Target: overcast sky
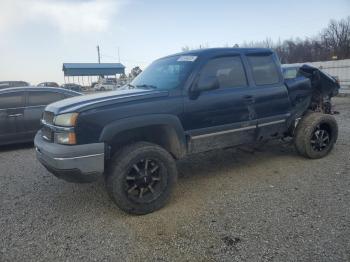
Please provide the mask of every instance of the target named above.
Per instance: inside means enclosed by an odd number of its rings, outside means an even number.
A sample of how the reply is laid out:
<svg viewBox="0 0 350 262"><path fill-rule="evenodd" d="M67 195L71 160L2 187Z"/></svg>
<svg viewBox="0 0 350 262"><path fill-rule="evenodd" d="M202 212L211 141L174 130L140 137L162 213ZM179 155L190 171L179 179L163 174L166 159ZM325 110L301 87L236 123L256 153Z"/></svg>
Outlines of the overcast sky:
<svg viewBox="0 0 350 262"><path fill-rule="evenodd" d="M63 82L62 62L97 62L96 44L100 45L103 62L118 62L117 50L119 46L121 62L127 66L127 72L135 65L144 67L156 58L180 51L183 46L197 47L202 44L212 47L230 46L244 42L263 40L269 37L274 40L301 37L312 37L328 24L329 20L344 18L350 14L350 0L307 0L281 1L277 0L265 1L255 0L243 1L221 0L209 1L179 0L173 1L149 0L145 1L137 0L0 0L0 80L24 80L36 84L42 81L52 81Z"/></svg>

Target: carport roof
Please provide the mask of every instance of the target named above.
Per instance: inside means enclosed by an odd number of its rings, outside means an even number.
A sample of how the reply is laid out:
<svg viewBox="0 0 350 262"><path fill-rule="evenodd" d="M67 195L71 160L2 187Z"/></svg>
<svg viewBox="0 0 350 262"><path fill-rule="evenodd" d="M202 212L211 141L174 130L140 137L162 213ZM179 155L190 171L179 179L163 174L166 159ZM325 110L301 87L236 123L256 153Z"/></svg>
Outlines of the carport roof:
<svg viewBox="0 0 350 262"><path fill-rule="evenodd" d="M110 75L123 74L125 70L125 66L120 63L63 63L63 67L62 69L64 72L64 76L89 76Z"/></svg>

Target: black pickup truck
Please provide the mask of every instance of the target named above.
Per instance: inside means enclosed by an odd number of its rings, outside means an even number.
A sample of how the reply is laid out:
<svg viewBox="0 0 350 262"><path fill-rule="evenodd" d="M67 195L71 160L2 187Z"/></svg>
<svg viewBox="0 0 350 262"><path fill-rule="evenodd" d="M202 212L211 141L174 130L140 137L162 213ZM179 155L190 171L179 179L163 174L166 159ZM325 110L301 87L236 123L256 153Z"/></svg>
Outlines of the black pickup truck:
<svg viewBox="0 0 350 262"><path fill-rule="evenodd" d="M300 68L298 77L286 81L283 77L278 57L271 49L214 48L185 52L158 59L128 85L117 91L89 95L67 99L48 105L45 110L42 120L43 127L35 136L35 145L39 161L55 176L73 182L90 182L104 174L107 191L116 204L124 211L135 214L144 214L152 212L164 206L169 199L177 179L176 160L195 153L245 144L252 144L267 140L290 137L294 139L296 149L303 156L314 159L326 156L331 150L337 139L338 131L337 123L332 115L331 97L338 93L339 85L334 79L315 68L305 65Z"/></svg>

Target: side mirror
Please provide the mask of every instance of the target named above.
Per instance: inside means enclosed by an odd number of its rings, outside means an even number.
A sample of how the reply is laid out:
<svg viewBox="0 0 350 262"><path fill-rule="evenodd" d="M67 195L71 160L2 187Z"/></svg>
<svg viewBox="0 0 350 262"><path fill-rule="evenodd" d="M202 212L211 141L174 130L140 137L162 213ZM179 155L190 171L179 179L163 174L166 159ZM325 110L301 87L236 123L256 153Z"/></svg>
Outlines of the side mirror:
<svg viewBox="0 0 350 262"><path fill-rule="evenodd" d="M216 76L207 76L202 78L200 77L198 82L191 88L191 92L197 94L202 93L200 92L207 91L217 89L219 88L219 84L218 80Z"/></svg>

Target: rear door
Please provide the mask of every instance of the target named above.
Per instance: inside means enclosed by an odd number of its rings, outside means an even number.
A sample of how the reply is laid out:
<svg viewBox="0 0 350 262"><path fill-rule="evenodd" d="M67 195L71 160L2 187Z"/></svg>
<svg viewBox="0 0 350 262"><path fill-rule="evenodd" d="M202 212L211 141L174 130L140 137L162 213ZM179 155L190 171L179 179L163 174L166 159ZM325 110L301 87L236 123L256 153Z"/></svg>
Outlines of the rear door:
<svg viewBox="0 0 350 262"><path fill-rule="evenodd" d="M25 98L24 91L9 91L11 92L1 93L0 96L0 144L7 144L17 142L22 142L25 138L24 113L24 106Z"/></svg>
<svg viewBox="0 0 350 262"><path fill-rule="evenodd" d="M27 133L27 137L31 139L35 136L36 132L40 129L41 125L40 123L41 117L46 105L57 101L66 98L64 94L52 91L42 90L44 91L40 91L34 90L36 91L27 91L26 107L24 111L24 116Z"/></svg>
<svg viewBox="0 0 350 262"><path fill-rule="evenodd" d="M271 52L265 52L263 53L251 53L246 55L246 58L250 74L253 81L252 84L252 90L254 90L254 108L258 123L259 130L264 137L273 135L285 128L287 119L290 115L291 104L290 103L287 87L285 85L277 56Z"/></svg>

